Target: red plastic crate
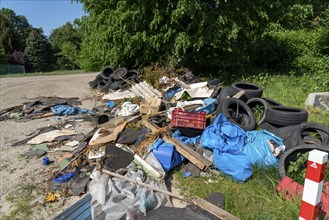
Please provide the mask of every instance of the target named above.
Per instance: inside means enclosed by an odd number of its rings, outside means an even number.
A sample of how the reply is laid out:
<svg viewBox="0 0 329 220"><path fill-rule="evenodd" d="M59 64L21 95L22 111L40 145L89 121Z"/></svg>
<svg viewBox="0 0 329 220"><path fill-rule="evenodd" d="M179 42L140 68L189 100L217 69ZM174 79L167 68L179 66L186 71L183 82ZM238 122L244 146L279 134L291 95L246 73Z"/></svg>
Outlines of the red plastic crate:
<svg viewBox="0 0 329 220"><path fill-rule="evenodd" d="M204 130L206 126L206 116L205 112L196 113L194 112L186 112L184 111L180 108L175 108L172 113L172 119L170 123L171 128L172 127L183 128L188 128L199 129Z"/></svg>

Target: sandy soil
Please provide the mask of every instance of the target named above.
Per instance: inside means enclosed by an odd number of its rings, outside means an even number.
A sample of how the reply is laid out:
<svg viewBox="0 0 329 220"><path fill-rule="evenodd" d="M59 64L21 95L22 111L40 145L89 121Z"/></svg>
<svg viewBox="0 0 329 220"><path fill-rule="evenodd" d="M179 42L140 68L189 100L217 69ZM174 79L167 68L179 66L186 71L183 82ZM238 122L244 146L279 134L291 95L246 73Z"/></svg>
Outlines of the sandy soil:
<svg viewBox="0 0 329 220"><path fill-rule="evenodd" d="M10 146L13 142L24 139L29 134L42 127L55 123L55 117L47 117L49 118L37 119L26 122L4 121L0 122L0 144L1 149L0 158L0 218L12 214L14 219L26 219L26 216L18 214L13 215L13 211L25 208L20 203L24 198L28 198L29 205L33 207L31 216L27 219L49 219L53 218L80 199L78 196L71 196L67 200L44 205L44 200L45 192L39 190L47 187L46 181L49 173L54 170L58 170L58 159L56 153L48 153L48 157L56 162L52 165L48 166L43 171L42 158L23 159L20 155L26 152L30 149L30 145L23 145L15 147ZM78 97L82 100L82 107L90 109L101 103L96 100L97 94L89 88L88 82L94 79L97 73L91 73L89 74L83 74L52 76L24 77L16 78L0 78L0 110L13 106L19 105L34 97L41 96ZM86 133L92 129L91 122L80 122L75 127L75 131ZM173 200L174 206L179 207L183 207L187 204L177 200ZM178 189L172 188L173 192L178 193Z"/></svg>
<svg viewBox="0 0 329 220"><path fill-rule="evenodd" d="M70 197L63 205L63 201L47 205L43 205L44 194L41 189L46 187L45 177L47 173L54 169L56 165L50 166L43 171L42 158L34 158L27 160L19 156L29 150L30 145L24 145L13 147L11 145L14 141L25 139L27 134L34 132L37 128L46 126L55 123L55 116L46 118L33 120L26 122L4 121L0 122L0 145L1 149L0 158L0 218L10 214L13 210L23 207L18 204L24 198L29 197L29 203L32 207L32 214L28 219L50 219L57 215L81 198L77 196ZM91 73L89 74L50 76L27 77L13 78L0 78L0 109L2 109L21 104L31 98L39 96L78 97L82 100L82 107L90 109L95 106L95 101L96 93L89 89L88 82L94 79L97 73ZM90 122L81 122L75 126L76 132L82 132L86 133L92 129ZM47 156L52 160L57 160L55 154L51 153ZM14 218L27 219L17 214Z"/></svg>

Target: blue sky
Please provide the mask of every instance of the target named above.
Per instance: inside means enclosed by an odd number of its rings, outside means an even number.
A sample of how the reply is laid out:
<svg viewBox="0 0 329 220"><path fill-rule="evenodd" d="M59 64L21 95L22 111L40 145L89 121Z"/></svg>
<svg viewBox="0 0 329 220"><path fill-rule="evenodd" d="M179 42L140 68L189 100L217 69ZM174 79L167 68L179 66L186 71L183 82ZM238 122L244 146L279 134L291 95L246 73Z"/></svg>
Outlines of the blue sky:
<svg viewBox="0 0 329 220"><path fill-rule="evenodd" d="M74 2L71 3L71 0L0 0L0 7L12 9L17 15L23 15L27 18L29 23L34 27L38 28L42 27L45 35L49 36L52 30L64 24L68 21L72 22L75 18L79 18L85 14L82 8L82 4Z"/></svg>

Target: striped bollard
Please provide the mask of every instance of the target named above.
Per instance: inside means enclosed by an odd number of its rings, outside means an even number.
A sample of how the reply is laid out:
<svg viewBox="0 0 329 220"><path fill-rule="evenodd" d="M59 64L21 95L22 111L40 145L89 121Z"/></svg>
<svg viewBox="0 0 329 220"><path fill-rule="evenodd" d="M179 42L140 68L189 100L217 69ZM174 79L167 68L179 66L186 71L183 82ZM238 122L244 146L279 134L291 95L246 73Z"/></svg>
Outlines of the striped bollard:
<svg viewBox="0 0 329 220"><path fill-rule="evenodd" d="M303 193L302 200L299 217L299 220L313 220L318 219L320 208L320 199L322 191L323 185L323 181L327 163L328 153L323 152L318 150L313 150L309 152L305 181Z"/></svg>

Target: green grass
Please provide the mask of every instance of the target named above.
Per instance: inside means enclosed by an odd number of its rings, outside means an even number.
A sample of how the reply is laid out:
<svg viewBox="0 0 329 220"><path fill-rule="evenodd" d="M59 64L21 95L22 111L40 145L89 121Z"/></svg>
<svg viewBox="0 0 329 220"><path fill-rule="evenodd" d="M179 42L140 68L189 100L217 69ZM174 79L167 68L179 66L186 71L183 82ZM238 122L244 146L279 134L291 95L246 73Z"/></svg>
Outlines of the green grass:
<svg viewBox="0 0 329 220"><path fill-rule="evenodd" d="M279 183L277 170L275 168L271 169L262 169L255 167L253 169L253 177L244 183L237 182L227 176L220 174L216 176L213 175L209 177L195 177L184 179L180 173L176 173L174 176L179 181L179 187L184 195L190 198L197 196L201 197L205 197L209 195L213 192L222 192L225 196L225 210L242 219L269 219L273 220L292 219L298 219L299 213L299 207L301 200L297 199L289 201L284 200L275 190L276 185Z"/></svg>
<svg viewBox="0 0 329 220"><path fill-rule="evenodd" d="M39 76L44 76L61 75L66 75L77 74L90 73L83 70L63 70L61 71L44 72L38 73L28 73L10 74L6 74L0 75L0 78L15 77L22 77Z"/></svg>

